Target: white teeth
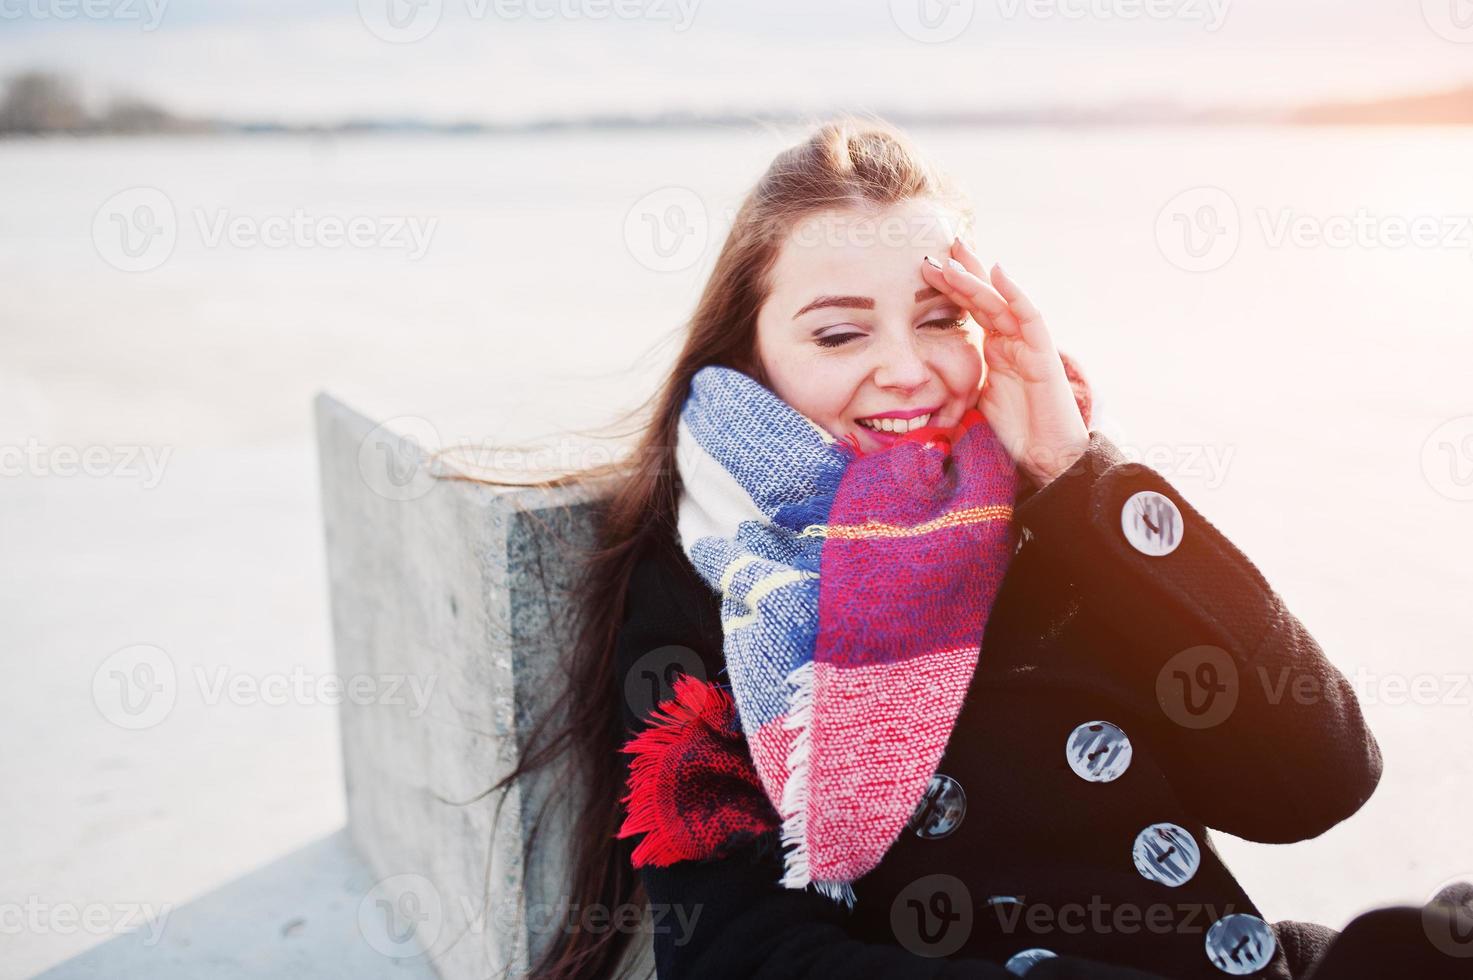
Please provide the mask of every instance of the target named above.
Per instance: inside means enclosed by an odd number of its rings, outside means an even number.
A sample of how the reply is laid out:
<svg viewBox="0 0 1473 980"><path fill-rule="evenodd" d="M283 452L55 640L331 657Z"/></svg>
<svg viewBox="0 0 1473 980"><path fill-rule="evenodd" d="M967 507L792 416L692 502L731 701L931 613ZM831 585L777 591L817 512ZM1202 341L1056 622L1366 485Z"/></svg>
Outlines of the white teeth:
<svg viewBox="0 0 1473 980"><path fill-rule="evenodd" d="M873 419L859 419L859 424L880 431L898 433L903 433L920 428L927 424L932 417L929 413L907 420L891 418Z"/></svg>

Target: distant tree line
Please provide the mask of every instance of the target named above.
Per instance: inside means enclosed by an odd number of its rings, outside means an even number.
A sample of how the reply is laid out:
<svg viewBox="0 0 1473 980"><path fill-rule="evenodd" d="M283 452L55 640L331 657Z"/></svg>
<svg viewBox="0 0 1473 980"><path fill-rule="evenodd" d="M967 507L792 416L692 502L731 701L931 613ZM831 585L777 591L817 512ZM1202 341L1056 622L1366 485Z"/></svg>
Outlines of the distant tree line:
<svg viewBox="0 0 1473 980"><path fill-rule="evenodd" d="M88 112L75 81L64 75L42 71L27 71L10 77L5 81L4 96L0 100L0 134L90 133L135 133L196 130L205 127L198 123L180 119L157 105L133 96L114 97L99 113Z"/></svg>

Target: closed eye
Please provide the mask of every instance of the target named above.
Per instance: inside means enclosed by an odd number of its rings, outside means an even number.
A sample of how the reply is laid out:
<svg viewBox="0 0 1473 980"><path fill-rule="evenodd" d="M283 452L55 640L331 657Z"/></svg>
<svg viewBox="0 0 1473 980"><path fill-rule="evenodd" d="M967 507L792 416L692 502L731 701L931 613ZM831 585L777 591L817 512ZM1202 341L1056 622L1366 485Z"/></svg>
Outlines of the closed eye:
<svg viewBox="0 0 1473 980"><path fill-rule="evenodd" d="M956 330L965 327L968 318L965 314L958 317L935 319L923 322L920 326L940 330ZM838 347L865 335L856 333L830 335L816 339L816 343L820 346L830 348Z"/></svg>
<svg viewBox="0 0 1473 980"><path fill-rule="evenodd" d="M932 326L941 329L959 329L965 326L967 321L967 316L963 315L959 317L947 319L939 319L927 321L923 326Z"/></svg>

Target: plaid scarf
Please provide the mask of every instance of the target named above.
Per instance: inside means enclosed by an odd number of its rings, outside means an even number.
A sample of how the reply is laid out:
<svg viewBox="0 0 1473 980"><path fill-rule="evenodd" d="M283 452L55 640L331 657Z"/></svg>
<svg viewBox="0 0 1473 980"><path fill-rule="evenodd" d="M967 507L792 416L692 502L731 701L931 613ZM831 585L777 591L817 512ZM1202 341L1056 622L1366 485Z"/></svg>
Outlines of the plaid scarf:
<svg viewBox="0 0 1473 980"><path fill-rule="evenodd" d="M808 887L853 907L853 882L876 866L907 824L940 760L977 664L986 621L1017 542L1011 513L1020 478L1011 459L980 412L972 407L955 426L914 429L880 452L864 453L855 440L841 442L753 378L725 366L708 366L695 373L679 422L676 457L683 490L677 515L681 547L703 579L720 595L724 654L731 693L691 676L680 677L648 727L624 746L631 759L627 817L617 836L647 834L631 856L635 866L711 857L780 826L786 888ZM1088 423L1088 389L1074 365L1061 354Z"/></svg>

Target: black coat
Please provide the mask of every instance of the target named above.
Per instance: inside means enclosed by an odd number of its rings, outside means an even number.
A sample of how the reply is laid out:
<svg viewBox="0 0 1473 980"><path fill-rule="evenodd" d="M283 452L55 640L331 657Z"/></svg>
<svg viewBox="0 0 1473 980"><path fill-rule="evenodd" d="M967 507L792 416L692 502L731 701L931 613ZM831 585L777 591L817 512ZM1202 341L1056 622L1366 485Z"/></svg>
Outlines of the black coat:
<svg viewBox="0 0 1473 980"><path fill-rule="evenodd" d="M1336 933L1309 923L1265 923L1253 902L1218 857L1207 827L1255 841L1285 843L1315 837L1357 811L1377 786L1383 762L1350 685L1250 561L1153 469L1130 461L1097 430L1083 458L1043 490L1022 486L1014 506L1021 539L989 617L978 667L926 799L878 866L854 884L857 905L851 912L811 890L784 889L777 832L724 858L640 869L651 904L685 908L687 927L673 915L651 921L660 979L740 977L1011 978L1002 964L1024 949L1042 948L1059 955L1031 977L1125 978L1150 974L1181 980L1231 977L1208 959L1209 928L1223 916L1272 932L1272 959L1238 976L1297 980ZM633 573L617 657L627 734L642 728L655 697L631 694L657 675L667 698L672 670L697 671L724 685L720 596L701 580L667 528ZM1237 945L1219 926L1212 948Z"/></svg>

